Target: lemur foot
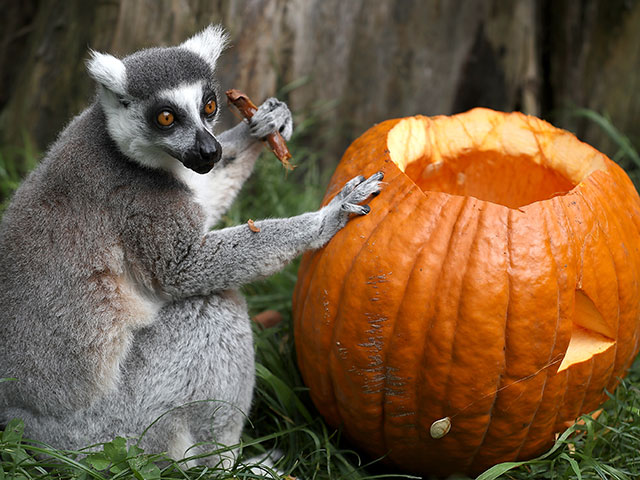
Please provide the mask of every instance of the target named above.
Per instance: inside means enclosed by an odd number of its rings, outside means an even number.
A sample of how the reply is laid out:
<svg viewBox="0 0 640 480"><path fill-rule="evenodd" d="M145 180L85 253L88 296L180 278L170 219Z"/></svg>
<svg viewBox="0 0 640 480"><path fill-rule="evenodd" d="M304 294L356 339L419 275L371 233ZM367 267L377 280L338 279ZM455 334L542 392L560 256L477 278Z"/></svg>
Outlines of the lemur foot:
<svg viewBox="0 0 640 480"><path fill-rule="evenodd" d="M268 98L264 103L260 105L257 111L249 121L250 134L254 137L259 139L263 139L268 135L278 130L285 140L289 140L292 134L293 126L292 115L287 105L283 102L275 98Z"/></svg>
<svg viewBox="0 0 640 480"><path fill-rule="evenodd" d="M361 175L355 177L345 184L341 191L332 199L330 203L323 208L318 213L323 215L321 231L318 240L320 246L326 244L335 233L345 226L349 219L351 213L359 215L367 215L372 210L368 204L363 205L359 204L371 196L379 195L381 188L381 181L385 175L381 172L378 172L367 178Z"/></svg>

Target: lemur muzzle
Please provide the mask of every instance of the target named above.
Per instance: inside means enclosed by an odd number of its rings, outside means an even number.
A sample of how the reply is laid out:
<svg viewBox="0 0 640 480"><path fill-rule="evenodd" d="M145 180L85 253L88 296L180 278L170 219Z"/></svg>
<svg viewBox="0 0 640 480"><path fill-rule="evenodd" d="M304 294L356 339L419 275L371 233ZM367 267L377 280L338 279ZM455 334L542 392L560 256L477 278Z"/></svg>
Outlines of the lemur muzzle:
<svg viewBox="0 0 640 480"><path fill-rule="evenodd" d="M206 130L197 130L194 147L186 152L182 161L185 166L201 174L208 173L221 158L222 150L221 146L217 140Z"/></svg>

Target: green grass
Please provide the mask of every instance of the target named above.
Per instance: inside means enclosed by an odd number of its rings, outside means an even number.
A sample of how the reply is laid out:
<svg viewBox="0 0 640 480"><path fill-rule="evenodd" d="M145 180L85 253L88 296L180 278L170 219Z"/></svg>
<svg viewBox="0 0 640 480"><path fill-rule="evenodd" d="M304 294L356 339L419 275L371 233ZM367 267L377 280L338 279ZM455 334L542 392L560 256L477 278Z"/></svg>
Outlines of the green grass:
<svg viewBox="0 0 640 480"><path fill-rule="evenodd" d="M571 110L572 115L586 119L598 126L612 141L616 149L611 155L611 159L623 167L635 185L636 189L640 189L640 155L629 138L617 129L610 120L608 116L602 114L589 109L579 108Z"/></svg>
<svg viewBox="0 0 640 480"><path fill-rule="evenodd" d="M291 317L291 299L298 264L298 260L268 280L250 285L244 289L252 315L266 309L276 309L284 315L284 321L276 327L265 330L255 325L257 386L254 403L240 445L245 460L275 448L284 454L276 466L280 471L301 479L347 479L400 478L399 472L389 471L379 462L361 455L335 431L327 426L313 407L296 366ZM538 459L512 464L501 464L482 474L479 479L640 479L640 361L636 361L629 375L611 397L597 421L584 415L584 423L574 425L562 434L552 449ZM119 438L95 448L88 457L79 452L67 451L23 439L21 422L13 421L0 435L0 479L133 479L278 478L275 473L254 474L241 462L229 471L213 467L188 468L185 462L168 459L162 452L145 452ZM294 141L292 149L298 169L287 174L269 153L259 161L254 175L245 186L239 200L222 222L221 226L244 223L250 218L285 217L317 208L328 180L317 168L319 158ZM0 184L5 177L0 169Z"/></svg>
<svg viewBox="0 0 640 480"><path fill-rule="evenodd" d="M35 167L38 161L38 154L25 136L24 147L6 147L0 148L0 216L7 205L11 195L19 185L24 175Z"/></svg>

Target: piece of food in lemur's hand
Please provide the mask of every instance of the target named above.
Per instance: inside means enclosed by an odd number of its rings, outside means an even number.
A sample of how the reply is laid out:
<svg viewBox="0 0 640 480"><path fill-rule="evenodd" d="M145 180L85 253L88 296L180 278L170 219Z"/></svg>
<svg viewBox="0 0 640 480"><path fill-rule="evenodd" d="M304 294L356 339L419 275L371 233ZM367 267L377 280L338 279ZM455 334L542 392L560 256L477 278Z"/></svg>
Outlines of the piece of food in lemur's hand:
<svg viewBox="0 0 640 480"><path fill-rule="evenodd" d="M280 133L276 131L265 138L270 148L286 169L293 170L294 166L289 161L292 157L284 139ZM246 119L252 118L258 108L249 98L245 93L235 89L226 90L226 95L230 103L234 105Z"/></svg>

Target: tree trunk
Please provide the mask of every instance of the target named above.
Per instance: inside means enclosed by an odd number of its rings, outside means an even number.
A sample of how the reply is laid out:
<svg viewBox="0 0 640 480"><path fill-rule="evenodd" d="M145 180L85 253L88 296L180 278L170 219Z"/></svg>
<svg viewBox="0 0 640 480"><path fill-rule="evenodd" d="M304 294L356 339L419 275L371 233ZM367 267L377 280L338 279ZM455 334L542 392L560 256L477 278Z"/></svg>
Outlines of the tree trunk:
<svg viewBox="0 0 640 480"><path fill-rule="evenodd" d="M326 163L332 165L350 141L374 123L390 118L418 114L452 114L480 105L501 110L519 110L547 118L559 126L571 129L584 139L611 154L613 148L600 129L571 115L573 107L585 107L609 114L616 126L634 139L640 137L640 96L636 95L640 79L640 5L637 0L534 1L468 0L217 0L117 0L86 2L80 0L12 2L3 23L0 51L0 143L17 146L25 139L43 150L62 127L91 100L94 87L84 71L88 47L122 56L142 47L176 44L209 23L223 23L231 33L232 45L219 62L219 75L222 88L238 87L259 102L279 91L300 119L327 110L307 136L310 145L329 153ZM227 113L222 125L237 121Z"/></svg>

